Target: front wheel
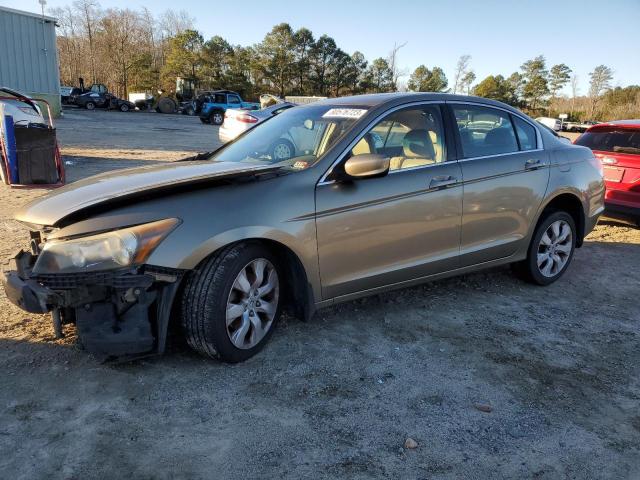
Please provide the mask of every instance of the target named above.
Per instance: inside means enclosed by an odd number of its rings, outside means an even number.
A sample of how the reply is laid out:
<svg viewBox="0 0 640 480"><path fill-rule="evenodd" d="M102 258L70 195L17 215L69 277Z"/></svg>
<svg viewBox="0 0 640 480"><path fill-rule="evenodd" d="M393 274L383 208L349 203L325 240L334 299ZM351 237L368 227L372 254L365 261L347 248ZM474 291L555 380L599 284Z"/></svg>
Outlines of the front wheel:
<svg viewBox="0 0 640 480"><path fill-rule="evenodd" d="M130 109L129 105L122 103L119 108L121 112L128 112Z"/></svg>
<svg viewBox="0 0 640 480"><path fill-rule="evenodd" d="M89 110L93 110L97 107L96 106L94 102L87 102L85 106L86 109Z"/></svg>
<svg viewBox="0 0 640 480"><path fill-rule="evenodd" d="M273 160L278 161L282 161L287 160L293 157L295 152L295 148L293 144L289 141L285 139L279 139L271 148L271 156Z"/></svg>
<svg viewBox="0 0 640 480"><path fill-rule="evenodd" d="M188 344L199 353L225 362L234 363L246 360L260 351L272 334L281 312L281 278L278 260L268 249L259 243L246 242L230 246L213 255L194 270L189 277L183 294L181 318Z"/></svg>
<svg viewBox="0 0 640 480"><path fill-rule="evenodd" d="M216 125L218 126L223 124L224 120L224 113L220 111L215 111L210 114L209 119L211 124Z"/></svg>
<svg viewBox="0 0 640 480"><path fill-rule="evenodd" d="M525 280L538 285L549 285L561 277L567 269L572 259L575 250L576 238L576 229L574 220L568 213L560 211L549 214L540 221L533 236L528 252L527 259L515 265L516 270Z"/></svg>

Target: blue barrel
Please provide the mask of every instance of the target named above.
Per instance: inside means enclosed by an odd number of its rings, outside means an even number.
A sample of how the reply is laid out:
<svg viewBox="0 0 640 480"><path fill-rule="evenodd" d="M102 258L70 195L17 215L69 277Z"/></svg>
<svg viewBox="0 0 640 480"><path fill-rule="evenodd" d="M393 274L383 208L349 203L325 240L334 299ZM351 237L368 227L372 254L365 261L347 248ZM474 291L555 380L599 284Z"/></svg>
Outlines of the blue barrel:
<svg viewBox="0 0 640 480"><path fill-rule="evenodd" d="M18 184L19 182L18 164L17 155L17 150L14 127L13 117L10 115L3 115L1 129L7 151L7 161L9 176L9 184Z"/></svg>

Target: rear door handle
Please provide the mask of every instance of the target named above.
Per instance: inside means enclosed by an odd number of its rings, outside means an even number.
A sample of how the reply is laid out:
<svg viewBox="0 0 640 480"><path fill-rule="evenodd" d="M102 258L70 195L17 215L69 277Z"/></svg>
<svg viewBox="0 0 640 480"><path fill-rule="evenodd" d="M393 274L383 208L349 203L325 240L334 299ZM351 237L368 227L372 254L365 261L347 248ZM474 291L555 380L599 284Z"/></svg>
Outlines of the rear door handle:
<svg viewBox="0 0 640 480"><path fill-rule="evenodd" d="M542 162L538 159L530 159L525 162L525 169L532 170L532 169L536 169L542 167Z"/></svg>
<svg viewBox="0 0 640 480"><path fill-rule="evenodd" d="M443 187L457 183L457 178L449 175L445 175L441 176L436 176L431 179L429 186L429 188L439 188Z"/></svg>

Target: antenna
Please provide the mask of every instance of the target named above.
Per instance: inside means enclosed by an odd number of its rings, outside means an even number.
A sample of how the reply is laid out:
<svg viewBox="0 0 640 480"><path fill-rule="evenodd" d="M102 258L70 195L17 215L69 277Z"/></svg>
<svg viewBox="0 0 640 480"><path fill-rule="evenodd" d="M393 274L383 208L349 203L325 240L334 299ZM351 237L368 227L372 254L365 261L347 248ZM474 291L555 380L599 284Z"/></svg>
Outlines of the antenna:
<svg viewBox="0 0 640 480"><path fill-rule="evenodd" d="M38 0L38 2L41 6L42 22L43 29L42 27L43 33L43 49L42 49L46 57L47 53L46 43L45 24L45 15L44 13L47 2L46 0Z"/></svg>

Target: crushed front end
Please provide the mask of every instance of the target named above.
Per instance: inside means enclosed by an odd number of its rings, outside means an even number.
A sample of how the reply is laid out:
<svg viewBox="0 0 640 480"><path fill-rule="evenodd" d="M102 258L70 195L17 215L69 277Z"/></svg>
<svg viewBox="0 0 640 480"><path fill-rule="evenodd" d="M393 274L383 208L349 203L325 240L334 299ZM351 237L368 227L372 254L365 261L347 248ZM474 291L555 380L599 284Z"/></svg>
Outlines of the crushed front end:
<svg viewBox="0 0 640 480"><path fill-rule="evenodd" d="M179 222L162 221L75 238L46 240L40 232L31 232L31 252L20 251L10 262L9 269L2 271L2 281L8 300L31 313L51 313L55 334L61 337L63 324L75 324L79 340L86 349L102 360L115 358L125 359L146 355L163 353L171 307L183 274L182 270L149 265L144 262L154 248Z"/></svg>

